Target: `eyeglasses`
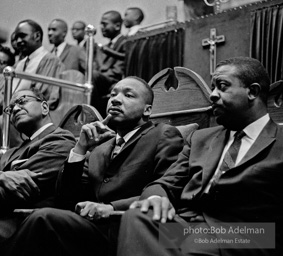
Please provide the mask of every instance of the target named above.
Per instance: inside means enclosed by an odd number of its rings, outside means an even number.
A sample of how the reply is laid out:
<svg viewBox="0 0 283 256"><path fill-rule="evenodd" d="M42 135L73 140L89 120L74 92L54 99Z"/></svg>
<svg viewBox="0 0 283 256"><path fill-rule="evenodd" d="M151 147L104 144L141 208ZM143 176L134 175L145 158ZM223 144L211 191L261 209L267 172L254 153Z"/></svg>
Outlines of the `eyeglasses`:
<svg viewBox="0 0 283 256"><path fill-rule="evenodd" d="M9 115L11 115L13 112L13 108L14 110L15 105L17 105L21 108L27 103L33 101L26 98L28 97L36 99L36 101L38 101L43 102L41 101L43 100L38 97L30 95L24 95L22 96L14 101L15 102L11 104L4 109L4 112Z"/></svg>

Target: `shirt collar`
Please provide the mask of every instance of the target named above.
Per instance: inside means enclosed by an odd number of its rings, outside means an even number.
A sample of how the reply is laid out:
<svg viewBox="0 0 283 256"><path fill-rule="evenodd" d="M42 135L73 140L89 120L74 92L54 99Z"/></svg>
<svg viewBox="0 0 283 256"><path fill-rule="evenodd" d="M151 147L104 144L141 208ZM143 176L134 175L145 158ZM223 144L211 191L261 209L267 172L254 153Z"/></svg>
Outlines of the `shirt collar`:
<svg viewBox="0 0 283 256"><path fill-rule="evenodd" d="M31 60L40 54L45 52L45 50L43 46L40 47L33 52L28 56L30 60ZM25 61L27 57L23 60Z"/></svg>
<svg viewBox="0 0 283 256"><path fill-rule="evenodd" d="M40 134L46 129L50 126L54 124L53 123L49 123L43 126L34 133L30 138L30 140L32 140Z"/></svg>
<svg viewBox="0 0 283 256"><path fill-rule="evenodd" d="M65 41L63 42L59 45L57 47L57 56L60 56L65 48L67 44Z"/></svg>
<svg viewBox="0 0 283 256"><path fill-rule="evenodd" d="M267 123L269 122L270 118L269 114L266 114L252 123L245 127L243 130L247 136L253 140L257 140L256 139L259 135ZM233 135L237 132L235 131L231 131L230 136L235 136Z"/></svg>
<svg viewBox="0 0 283 256"><path fill-rule="evenodd" d="M138 32L141 27L140 25L136 25L132 26L130 29L129 27L128 34L126 35L130 36L134 35Z"/></svg>
<svg viewBox="0 0 283 256"><path fill-rule="evenodd" d="M123 138L126 144L126 142L141 128L139 127L135 129L126 134ZM121 137L118 133L116 136L116 144L118 141Z"/></svg>
<svg viewBox="0 0 283 256"><path fill-rule="evenodd" d="M117 41L122 35L123 34L118 34L116 37L111 40L112 44L115 44Z"/></svg>

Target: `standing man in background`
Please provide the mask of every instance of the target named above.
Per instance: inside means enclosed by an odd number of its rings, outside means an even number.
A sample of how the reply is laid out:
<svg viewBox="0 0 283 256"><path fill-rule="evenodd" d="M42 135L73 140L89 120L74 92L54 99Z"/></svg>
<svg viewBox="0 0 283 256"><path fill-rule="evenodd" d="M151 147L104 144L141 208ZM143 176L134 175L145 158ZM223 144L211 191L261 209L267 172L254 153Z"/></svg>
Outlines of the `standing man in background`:
<svg viewBox="0 0 283 256"><path fill-rule="evenodd" d="M69 44L65 42L65 38L67 34L68 28L67 23L63 20L59 19L55 19L49 24L48 31L49 43L54 44L54 48L52 49L52 53L58 57L64 64L66 70L77 70L84 74L86 67L86 54L84 50L80 47Z"/></svg>
<svg viewBox="0 0 283 256"><path fill-rule="evenodd" d="M33 20L27 19L19 22L15 30L15 39L17 43L18 50L26 57L19 61L15 69L15 71L41 75L59 78L60 73L64 70L64 66L60 59L52 54L42 46L43 35L43 31L40 25ZM27 80L15 78L13 81L13 92L16 91L26 89L30 89L31 87L35 87L41 91L47 100L49 104L49 109L54 110L57 106L59 102L60 92L59 94L60 88L57 86L51 86L47 84L37 83Z"/></svg>
<svg viewBox="0 0 283 256"><path fill-rule="evenodd" d="M93 73L93 81L94 87L92 99L92 105L96 107L102 116L106 116L106 107L110 92L113 85L123 78L125 69L124 58L119 58L119 54L124 56L125 52L125 45L126 39L121 33L121 29L123 21L119 12L115 11L108 11L102 15L100 26L101 26L101 31L104 37L109 38L109 43L105 46L100 47L96 47L96 51L95 55ZM106 51L109 47L112 51Z"/></svg>
<svg viewBox="0 0 283 256"><path fill-rule="evenodd" d="M72 34L73 39L77 41L77 45L81 47L85 47L86 42L85 37L85 33L86 23L82 21L76 21L73 25L72 30L71 28Z"/></svg>

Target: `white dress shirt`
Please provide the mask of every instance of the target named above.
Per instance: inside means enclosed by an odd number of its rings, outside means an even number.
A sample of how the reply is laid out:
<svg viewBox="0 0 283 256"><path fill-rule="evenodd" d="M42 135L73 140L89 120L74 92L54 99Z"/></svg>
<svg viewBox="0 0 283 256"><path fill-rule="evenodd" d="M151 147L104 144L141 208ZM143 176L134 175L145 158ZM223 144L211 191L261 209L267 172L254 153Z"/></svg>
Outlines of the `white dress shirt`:
<svg viewBox="0 0 283 256"><path fill-rule="evenodd" d="M135 25L130 28L129 29L127 33L127 36L133 36L134 35L140 30L141 26L139 25Z"/></svg>
<svg viewBox="0 0 283 256"><path fill-rule="evenodd" d="M37 69L39 65L39 64L44 56L49 53L43 46L41 46L27 57L26 57L20 61L18 63L15 69L16 72L23 72L24 66L27 59L29 56L29 61L27 66L26 67L25 72L29 73L36 74ZM13 92L16 90L29 89L31 85L32 81L16 78L14 78L13 81Z"/></svg>
<svg viewBox="0 0 283 256"><path fill-rule="evenodd" d="M56 56L59 57L61 55L65 48L67 44L65 41L63 42L59 45L57 47L57 51Z"/></svg>

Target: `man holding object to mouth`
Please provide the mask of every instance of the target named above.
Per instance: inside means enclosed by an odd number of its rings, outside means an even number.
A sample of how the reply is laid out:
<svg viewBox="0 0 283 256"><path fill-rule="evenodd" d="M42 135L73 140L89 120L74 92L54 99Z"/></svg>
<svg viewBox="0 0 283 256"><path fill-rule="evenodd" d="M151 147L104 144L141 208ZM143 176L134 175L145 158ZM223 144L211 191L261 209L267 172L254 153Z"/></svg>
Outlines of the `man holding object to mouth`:
<svg viewBox="0 0 283 256"><path fill-rule="evenodd" d="M127 77L119 82L113 87L107 108L108 116L101 122L96 122L83 126L80 137L76 145L72 150L58 181L58 199L62 207L70 210L63 210L45 208L34 212L25 223L12 242L14 251L10 255L83 255L92 252L96 255L106 255L110 236L116 239L119 222L107 219L111 211L122 211L128 209L131 203L138 199L143 189L146 185L162 176L166 170L176 159L183 146L182 136L176 128L166 124L154 124L148 120L151 113L153 98L153 91L145 81L137 77ZM88 168L84 169L85 155L90 148L94 148L89 154ZM108 127L107 123L116 130L117 135Z"/></svg>

